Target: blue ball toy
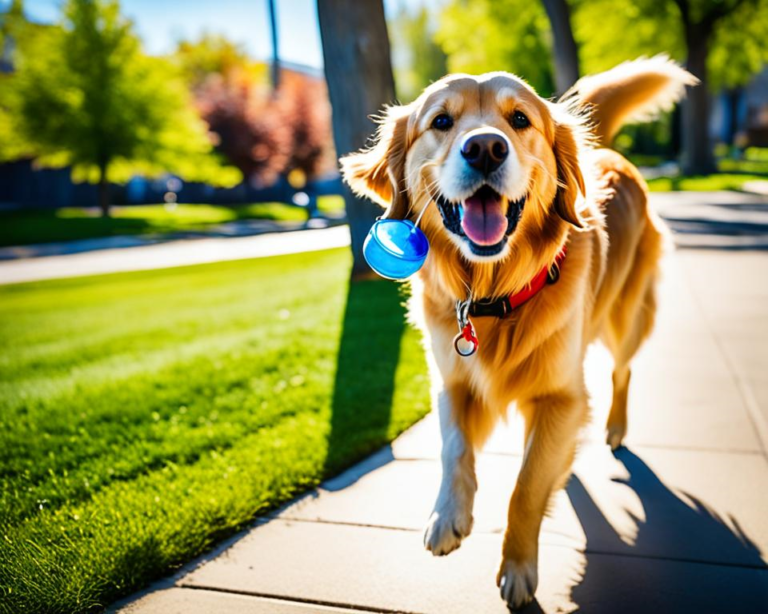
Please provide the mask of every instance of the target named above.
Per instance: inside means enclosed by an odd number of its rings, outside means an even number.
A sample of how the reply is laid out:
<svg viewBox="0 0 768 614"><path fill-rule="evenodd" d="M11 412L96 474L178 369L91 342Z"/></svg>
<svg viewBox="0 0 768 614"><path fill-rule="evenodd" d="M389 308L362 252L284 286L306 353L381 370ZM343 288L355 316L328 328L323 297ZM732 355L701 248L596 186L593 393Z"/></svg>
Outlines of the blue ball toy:
<svg viewBox="0 0 768 614"><path fill-rule="evenodd" d="M409 220L381 219L375 222L370 230L363 247L363 254L368 264L376 273L385 278L393 280L405 280L419 270L423 265L429 250L429 243L423 232Z"/></svg>

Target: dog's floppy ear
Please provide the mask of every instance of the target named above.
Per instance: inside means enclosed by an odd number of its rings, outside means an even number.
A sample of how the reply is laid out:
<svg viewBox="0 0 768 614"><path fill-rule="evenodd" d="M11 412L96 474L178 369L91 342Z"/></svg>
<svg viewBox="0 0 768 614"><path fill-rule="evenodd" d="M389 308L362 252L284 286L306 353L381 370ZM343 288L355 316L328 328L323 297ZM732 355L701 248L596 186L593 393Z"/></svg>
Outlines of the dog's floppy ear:
<svg viewBox="0 0 768 614"><path fill-rule="evenodd" d="M583 196L586 192L583 176L580 169L578 157L579 149L578 141L575 132L576 128L565 123L557 123L555 127L554 144L553 148L557 167L558 181L558 187L554 203L555 212L563 219L579 229L587 227L576 208L576 202L580 192Z"/></svg>
<svg viewBox="0 0 768 614"><path fill-rule="evenodd" d="M407 151L407 138L410 110L409 106L393 106L386 109L371 147L345 156L340 159L342 174L345 180L355 194L370 198L387 209L385 218L404 219L407 215L409 206L404 177L405 163Z"/></svg>

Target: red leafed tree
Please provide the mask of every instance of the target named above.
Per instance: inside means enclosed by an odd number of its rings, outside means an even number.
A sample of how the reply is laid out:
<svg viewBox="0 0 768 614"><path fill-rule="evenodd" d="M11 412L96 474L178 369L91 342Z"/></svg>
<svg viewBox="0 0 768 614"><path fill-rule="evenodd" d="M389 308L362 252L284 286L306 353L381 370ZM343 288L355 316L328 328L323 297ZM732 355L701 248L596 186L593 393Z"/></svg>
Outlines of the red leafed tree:
<svg viewBox="0 0 768 614"><path fill-rule="evenodd" d="M243 75L233 75L211 74L199 87L196 94L199 109L215 137L216 146L232 164L241 170L246 178L265 185L271 183L284 169L290 156L291 133L282 122L278 110L270 102L268 94Z"/></svg>
<svg viewBox="0 0 768 614"><path fill-rule="evenodd" d="M323 80L309 78L293 71L284 71L281 80L281 85L278 95L284 121L291 128L291 153L288 165L289 170L299 169L309 178L328 172L336 168L335 153L333 146L331 128L331 110L326 86Z"/></svg>
<svg viewBox="0 0 768 614"><path fill-rule="evenodd" d="M330 109L324 82L293 71L283 71L280 88L274 96L265 84L256 80L249 71L229 71L224 74L215 73L208 76L196 89L196 96L201 114L208 123L216 141L218 150L255 186L270 185L280 176L298 167L309 179L332 168L334 158L330 125Z"/></svg>

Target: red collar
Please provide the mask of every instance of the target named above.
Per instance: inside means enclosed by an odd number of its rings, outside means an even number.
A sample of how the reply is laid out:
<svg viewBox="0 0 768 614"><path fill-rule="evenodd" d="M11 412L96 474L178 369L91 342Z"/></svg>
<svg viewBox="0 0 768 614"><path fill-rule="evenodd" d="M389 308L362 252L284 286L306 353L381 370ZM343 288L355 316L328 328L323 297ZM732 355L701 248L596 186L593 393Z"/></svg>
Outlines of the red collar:
<svg viewBox="0 0 768 614"><path fill-rule="evenodd" d="M532 298L547 285L556 283L560 276L560 269L566 256L567 249L564 245L562 250L558 253L552 266L545 266L521 291L495 299L482 299L472 302L469 309L469 315L476 317L491 316L503 318Z"/></svg>

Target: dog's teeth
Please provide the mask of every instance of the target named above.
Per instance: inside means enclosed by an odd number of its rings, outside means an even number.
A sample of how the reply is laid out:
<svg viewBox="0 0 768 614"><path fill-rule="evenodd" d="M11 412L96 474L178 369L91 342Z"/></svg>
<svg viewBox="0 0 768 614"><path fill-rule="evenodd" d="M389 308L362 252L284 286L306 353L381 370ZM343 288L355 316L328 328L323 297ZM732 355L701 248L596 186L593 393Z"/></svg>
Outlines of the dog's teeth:
<svg viewBox="0 0 768 614"><path fill-rule="evenodd" d="M461 225L461 204L448 201L440 194L435 200L438 205L438 209L442 217L445 228L454 234L460 236L464 235Z"/></svg>

